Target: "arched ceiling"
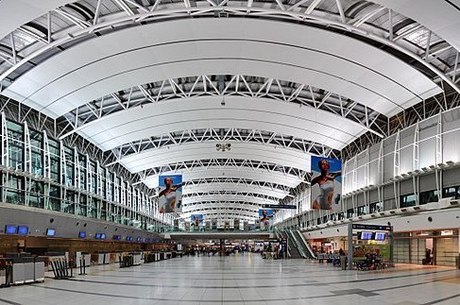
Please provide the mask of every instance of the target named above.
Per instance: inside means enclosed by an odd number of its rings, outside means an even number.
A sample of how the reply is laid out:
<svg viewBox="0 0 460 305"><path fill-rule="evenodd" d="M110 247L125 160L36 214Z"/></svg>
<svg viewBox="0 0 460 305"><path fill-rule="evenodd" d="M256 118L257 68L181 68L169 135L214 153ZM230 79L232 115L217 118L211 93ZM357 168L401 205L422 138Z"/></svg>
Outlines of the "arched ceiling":
<svg viewBox="0 0 460 305"><path fill-rule="evenodd" d="M183 173L185 216L198 211L210 217L251 219L257 216L257 208L267 203L275 204L303 181L310 170L309 157L313 155L340 157L340 150L367 132L384 138L388 118L450 88L460 93L458 86L460 37L458 33L460 10L457 1L318 0L246 1L209 0L205 1L153 0L41 0L39 6L32 0L5 0L0 2L0 93L61 122L68 122L61 139L78 135L115 156L117 163L139 176L139 181L154 189L161 173ZM216 145L231 144L231 150L217 151Z"/></svg>

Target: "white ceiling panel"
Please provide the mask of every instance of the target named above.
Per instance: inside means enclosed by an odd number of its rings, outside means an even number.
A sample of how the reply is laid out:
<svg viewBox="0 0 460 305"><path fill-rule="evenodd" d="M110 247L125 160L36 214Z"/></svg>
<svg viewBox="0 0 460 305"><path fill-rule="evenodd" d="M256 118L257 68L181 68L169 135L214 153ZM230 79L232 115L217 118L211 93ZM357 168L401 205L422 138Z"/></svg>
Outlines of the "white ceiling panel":
<svg viewBox="0 0 460 305"><path fill-rule="evenodd" d="M295 104L259 98L225 97L226 106L221 106L222 97L199 97L189 99L173 100L155 104L149 104L142 107L132 108L126 111L118 112L84 126L80 131L83 136L105 150L109 150L125 143L165 134L174 131L214 127L219 128L235 128L265 130L317 142L333 148L340 149L366 131L363 126L326 111L300 106Z"/></svg>
<svg viewBox="0 0 460 305"><path fill-rule="evenodd" d="M427 0L400 0L396 1L392 0L373 0L371 1L382 5L400 13L405 16L417 21L444 39L450 44L460 51L460 37L459 33L460 25L460 0L439 1Z"/></svg>
<svg viewBox="0 0 460 305"><path fill-rule="evenodd" d="M237 192L248 193L254 193L276 198L281 199L285 197L288 193L282 190L268 187L253 185L243 184L239 183L237 184L228 182L226 183L211 183L195 184L184 186L182 193L184 195L201 192L231 191Z"/></svg>
<svg viewBox="0 0 460 305"><path fill-rule="evenodd" d="M183 207L182 212L186 213L187 212L206 209L207 208L221 209L236 208L244 209L249 210L258 211L259 207L257 204L244 203L238 202L220 202L216 203L199 203L188 205Z"/></svg>
<svg viewBox="0 0 460 305"><path fill-rule="evenodd" d="M237 178L248 179L256 181L265 181L290 187L295 187L303 180L293 175L285 174L269 171L262 169L253 169L245 167L241 168L230 166L223 166L221 167L201 167L190 169L186 169L176 172L165 172L162 174L182 174L184 182L190 181L202 178ZM157 188L159 181L159 175L152 175L146 178L142 181L150 188Z"/></svg>
<svg viewBox="0 0 460 305"><path fill-rule="evenodd" d="M324 30L280 22L233 18L229 19L204 19L182 20L152 24L123 30L86 41L60 53L23 75L5 90L4 94L18 98L26 104L36 107L52 116L59 116L88 101L126 87L173 77L203 74L245 74L265 76L305 83L334 92L353 99L385 114L401 110L395 103L407 107L423 97L441 92L440 88L419 72L403 62L387 53L354 39Z"/></svg>
<svg viewBox="0 0 460 305"><path fill-rule="evenodd" d="M163 166L172 163L205 159L241 159L267 162L299 169L306 171L310 171L310 155L296 150L270 146L259 143L242 143L244 142L233 143L230 151L221 152L216 150L215 142L206 141L202 143L190 143L163 148L156 150L149 150L120 159L120 163L132 173L136 173L150 168Z"/></svg>
<svg viewBox="0 0 460 305"><path fill-rule="evenodd" d="M268 204L278 204L278 201L249 196L239 195L205 195L201 196L196 196L186 197L182 198L183 205L188 205L193 203L211 201L223 202L226 201L238 201L259 204L259 205Z"/></svg>
<svg viewBox="0 0 460 305"><path fill-rule="evenodd" d="M0 2L0 18L1 22L0 31L0 38L4 37L15 30L22 25L41 16L54 9L65 4L75 2L71 0L4 0Z"/></svg>

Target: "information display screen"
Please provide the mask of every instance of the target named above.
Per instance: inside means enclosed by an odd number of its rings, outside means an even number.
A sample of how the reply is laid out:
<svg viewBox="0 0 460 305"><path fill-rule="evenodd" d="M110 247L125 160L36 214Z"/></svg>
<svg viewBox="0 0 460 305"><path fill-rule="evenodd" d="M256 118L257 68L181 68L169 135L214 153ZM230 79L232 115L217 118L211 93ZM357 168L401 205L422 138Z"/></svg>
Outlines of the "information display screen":
<svg viewBox="0 0 460 305"><path fill-rule="evenodd" d="M385 240L386 237L386 233L380 232L376 232L375 235L375 240L377 241L381 241Z"/></svg>
<svg viewBox="0 0 460 305"><path fill-rule="evenodd" d="M5 228L5 234L17 234L17 230L18 230L17 226L13 225L6 225Z"/></svg>
<svg viewBox="0 0 460 305"><path fill-rule="evenodd" d="M18 234L21 235L27 235L29 232L29 227L27 226L18 226Z"/></svg>
<svg viewBox="0 0 460 305"><path fill-rule="evenodd" d="M56 230L51 228L48 228L46 232L46 235L49 236L55 236L56 232Z"/></svg>
<svg viewBox="0 0 460 305"><path fill-rule="evenodd" d="M86 238L87 235L85 231L80 231L79 234L79 238Z"/></svg>
<svg viewBox="0 0 460 305"><path fill-rule="evenodd" d="M372 232L364 231L362 232L361 233L360 239L363 240L371 240L372 238L372 234L373 236Z"/></svg>
<svg viewBox="0 0 460 305"><path fill-rule="evenodd" d="M106 234L104 233L96 233L95 235L95 239L106 239Z"/></svg>

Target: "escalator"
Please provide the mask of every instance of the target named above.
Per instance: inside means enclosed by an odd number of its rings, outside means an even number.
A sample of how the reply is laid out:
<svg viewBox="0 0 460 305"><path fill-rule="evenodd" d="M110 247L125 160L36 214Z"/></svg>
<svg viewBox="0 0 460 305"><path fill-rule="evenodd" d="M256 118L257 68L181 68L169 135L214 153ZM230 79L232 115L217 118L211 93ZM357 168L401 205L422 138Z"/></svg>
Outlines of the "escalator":
<svg viewBox="0 0 460 305"><path fill-rule="evenodd" d="M280 231L277 229L275 229L275 235L278 241L281 242L284 240L288 241L287 242L287 257L290 258L302 258L302 256L301 255L297 249L293 240L288 234L286 231Z"/></svg>
<svg viewBox="0 0 460 305"><path fill-rule="evenodd" d="M288 244L291 248L291 258L309 258L306 251L303 249L306 247L302 247L302 245L299 240L299 239L294 232L290 230L286 230L285 232L286 232L288 238Z"/></svg>
<svg viewBox="0 0 460 305"><path fill-rule="evenodd" d="M299 243L302 247L307 257L311 259L315 259L317 258L306 239L305 240L305 236L298 230L294 231L293 232L293 233L296 237Z"/></svg>

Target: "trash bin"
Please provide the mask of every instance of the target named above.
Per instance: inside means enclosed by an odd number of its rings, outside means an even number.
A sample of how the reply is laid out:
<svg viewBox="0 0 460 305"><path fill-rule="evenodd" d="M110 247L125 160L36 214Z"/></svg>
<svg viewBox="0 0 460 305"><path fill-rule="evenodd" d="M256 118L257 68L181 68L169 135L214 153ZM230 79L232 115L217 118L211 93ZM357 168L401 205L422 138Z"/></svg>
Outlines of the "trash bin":
<svg viewBox="0 0 460 305"><path fill-rule="evenodd" d="M346 270L347 264L347 257L345 256L341 256L340 258L340 262L341 268L342 270Z"/></svg>

